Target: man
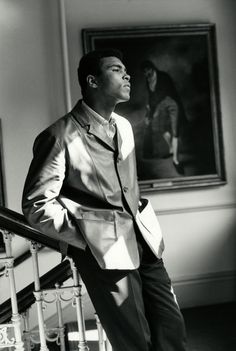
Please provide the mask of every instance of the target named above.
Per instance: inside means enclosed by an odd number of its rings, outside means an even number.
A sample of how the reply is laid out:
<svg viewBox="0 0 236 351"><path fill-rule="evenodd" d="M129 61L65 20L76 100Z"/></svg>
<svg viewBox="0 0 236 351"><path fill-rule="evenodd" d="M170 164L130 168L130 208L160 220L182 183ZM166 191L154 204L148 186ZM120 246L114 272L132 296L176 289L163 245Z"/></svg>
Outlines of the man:
<svg viewBox="0 0 236 351"><path fill-rule="evenodd" d="M131 126L126 119L113 112L117 103L128 101L130 97L130 77L127 73L119 51L91 51L81 59L78 71L83 100L78 102L72 111L57 121L38 136L34 145L34 155L26 181L23 196L23 211L30 224L45 234L59 240L62 253L73 257L102 324L115 351L185 350L185 332L183 320L171 289L171 283L163 265L163 261L154 254L144 240L138 228L137 215L139 204L139 193L137 181L134 142Z"/></svg>

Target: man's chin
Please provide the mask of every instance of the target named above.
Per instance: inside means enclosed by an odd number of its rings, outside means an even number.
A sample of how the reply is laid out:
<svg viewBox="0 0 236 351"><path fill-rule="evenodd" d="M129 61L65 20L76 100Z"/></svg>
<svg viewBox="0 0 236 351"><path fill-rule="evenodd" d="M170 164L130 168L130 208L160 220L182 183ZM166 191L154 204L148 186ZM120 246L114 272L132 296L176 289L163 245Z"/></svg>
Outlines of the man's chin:
<svg viewBox="0 0 236 351"><path fill-rule="evenodd" d="M119 102L126 102L130 100L130 94L126 94L128 95L124 95L122 100Z"/></svg>

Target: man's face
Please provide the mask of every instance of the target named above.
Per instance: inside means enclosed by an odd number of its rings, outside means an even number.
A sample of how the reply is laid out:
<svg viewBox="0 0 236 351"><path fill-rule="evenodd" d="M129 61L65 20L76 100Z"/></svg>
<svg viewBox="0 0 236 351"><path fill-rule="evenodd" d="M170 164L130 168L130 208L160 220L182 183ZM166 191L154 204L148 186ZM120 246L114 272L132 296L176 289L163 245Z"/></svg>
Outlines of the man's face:
<svg viewBox="0 0 236 351"><path fill-rule="evenodd" d="M96 77L97 83L98 88L104 98L108 99L112 102L117 103L127 101L130 99L130 77L127 73L124 65L119 58L113 57L106 57L101 59L101 64L100 69L101 73Z"/></svg>

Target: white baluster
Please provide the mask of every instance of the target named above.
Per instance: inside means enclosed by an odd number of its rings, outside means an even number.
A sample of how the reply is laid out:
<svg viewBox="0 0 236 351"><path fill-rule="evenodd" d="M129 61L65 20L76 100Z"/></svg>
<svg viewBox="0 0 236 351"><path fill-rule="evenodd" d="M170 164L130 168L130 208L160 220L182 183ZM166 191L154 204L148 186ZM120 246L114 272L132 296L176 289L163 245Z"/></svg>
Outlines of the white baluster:
<svg viewBox="0 0 236 351"><path fill-rule="evenodd" d="M46 336L44 326L43 305L43 298L42 293L40 289L39 268L38 263L38 249L39 245L35 242L31 242L30 247L33 262L34 280L34 285L35 289L34 294L36 301L37 310L38 316L39 329L40 343L40 351L49 351L47 346L46 343Z"/></svg>
<svg viewBox="0 0 236 351"><path fill-rule="evenodd" d="M29 309L28 309L23 313L22 314L23 321L24 327L24 335L25 347L27 351L31 351L31 340L30 335L29 318Z"/></svg>
<svg viewBox="0 0 236 351"><path fill-rule="evenodd" d="M108 338L107 337L105 342L106 346L106 351L112 351L112 347Z"/></svg>
<svg viewBox="0 0 236 351"><path fill-rule="evenodd" d="M100 321L97 314L95 313L96 326L97 326L98 335L99 351L106 351L105 341L104 336L104 332Z"/></svg>
<svg viewBox="0 0 236 351"><path fill-rule="evenodd" d="M95 318L98 332L99 346L99 351L112 351L112 347L101 324L100 320L97 314L95 312Z"/></svg>
<svg viewBox="0 0 236 351"><path fill-rule="evenodd" d="M85 326L83 310L82 301L82 296L81 292L82 286L79 280L80 278L78 274L78 272L73 260L70 258L68 258L70 262L72 272L73 276L74 288L73 286L74 293L74 297L76 310L78 327L79 335L79 342L78 346L79 350L89 350L86 339Z"/></svg>
<svg viewBox="0 0 236 351"><path fill-rule="evenodd" d="M57 298L56 300L56 304L58 319L58 324L60 339L60 350L62 351L66 351L65 346L65 342L64 325L63 320L62 309L60 297L60 288L59 284L57 284L55 285L56 289L56 294Z"/></svg>
<svg viewBox="0 0 236 351"><path fill-rule="evenodd" d="M6 273L9 279L10 292L11 298L12 313L12 317L11 320L14 327L15 340L15 344L14 345L16 350L19 351L23 351L24 349L24 344L22 339L21 326L21 318L19 313L18 312L17 299L15 282L14 269L14 259L12 256L12 248L11 244L12 238L12 234L5 230L1 230L2 233L4 238L6 254L7 258L6 265Z"/></svg>

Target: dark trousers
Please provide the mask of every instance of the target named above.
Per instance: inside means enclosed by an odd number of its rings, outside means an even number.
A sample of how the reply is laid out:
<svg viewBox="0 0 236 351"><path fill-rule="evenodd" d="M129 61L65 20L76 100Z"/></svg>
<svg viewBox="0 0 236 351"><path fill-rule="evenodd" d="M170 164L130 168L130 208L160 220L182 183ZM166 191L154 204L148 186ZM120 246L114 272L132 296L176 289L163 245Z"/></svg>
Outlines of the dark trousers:
<svg viewBox="0 0 236 351"><path fill-rule="evenodd" d="M167 273L162 260L155 257L145 243L140 239L138 243L141 262L140 268L133 270L102 270L98 265L88 248L84 251L73 248L70 249L69 253L73 258L89 294L92 302L114 351L186 351L186 339L184 322L173 292L170 279Z"/></svg>

